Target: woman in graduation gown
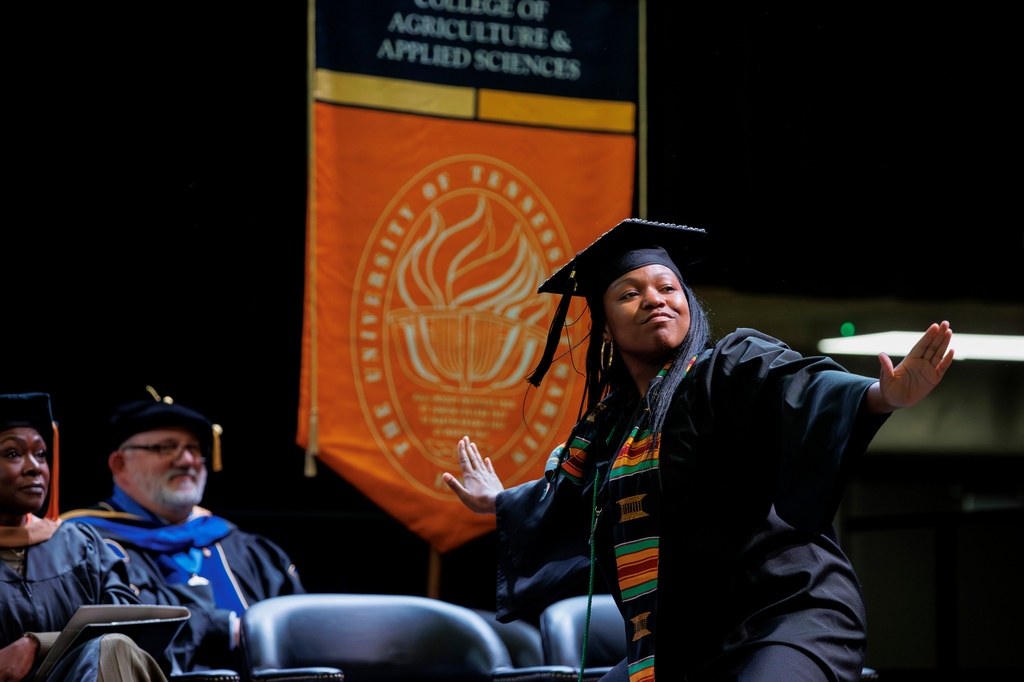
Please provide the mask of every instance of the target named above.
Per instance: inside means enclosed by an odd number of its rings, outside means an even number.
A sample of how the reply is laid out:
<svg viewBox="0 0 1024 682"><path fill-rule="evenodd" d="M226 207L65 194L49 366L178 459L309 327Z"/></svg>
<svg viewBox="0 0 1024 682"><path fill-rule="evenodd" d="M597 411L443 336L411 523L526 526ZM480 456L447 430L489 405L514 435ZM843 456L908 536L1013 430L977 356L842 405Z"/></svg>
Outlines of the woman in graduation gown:
<svg viewBox="0 0 1024 682"><path fill-rule="evenodd" d="M551 453L543 479L505 490L489 462L467 436L456 445L463 481L447 473L445 481L471 510L498 515L498 619L504 621L531 615L563 596L596 566L624 615L628 657L607 676L608 680L692 682L715 680L858 680L866 652L866 619L859 581L831 526L851 466L892 411L915 404L935 387L952 361L949 323L932 324L898 367L882 354L880 379L854 375L827 357L804 357L776 339L752 329L737 329L712 345L707 319L679 268L697 258L705 235L700 229L630 219L608 231L545 282L539 292L562 295L547 350L530 382L538 386L552 360L570 296L586 296L591 322L586 364L586 412L564 444Z"/></svg>
<svg viewBox="0 0 1024 682"><path fill-rule="evenodd" d="M124 562L108 549L95 529L88 525L63 523L58 519L56 482L45 519L38 516L51 485L50 455L56 452L57 430L51 416L49 395L41 393L0 395L0 583L0 682L32 679L46 651L80 605L139 603L128 584ZM46 682L85 682L108 679L161 680L166 679L154 659L138 648L132 640L122 635L107 635L91 640L66 656L46 677Z"/></svg>

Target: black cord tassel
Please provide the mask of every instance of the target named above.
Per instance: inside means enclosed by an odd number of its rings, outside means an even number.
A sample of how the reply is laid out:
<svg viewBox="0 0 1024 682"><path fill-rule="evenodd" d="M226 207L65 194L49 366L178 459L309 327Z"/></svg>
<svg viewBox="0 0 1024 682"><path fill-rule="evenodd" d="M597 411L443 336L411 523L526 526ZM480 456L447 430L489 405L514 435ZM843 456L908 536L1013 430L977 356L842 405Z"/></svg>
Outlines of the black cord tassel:
<svg viewBox="0 0 1024 682"><path fill-rule="evenodd" d="M576 288L575 268L570 272L568 290L562 296L550 326L543 354L536 368L527 378L528 383L538 387L552 364L554 357L566 319L571 300Z"/></svg>

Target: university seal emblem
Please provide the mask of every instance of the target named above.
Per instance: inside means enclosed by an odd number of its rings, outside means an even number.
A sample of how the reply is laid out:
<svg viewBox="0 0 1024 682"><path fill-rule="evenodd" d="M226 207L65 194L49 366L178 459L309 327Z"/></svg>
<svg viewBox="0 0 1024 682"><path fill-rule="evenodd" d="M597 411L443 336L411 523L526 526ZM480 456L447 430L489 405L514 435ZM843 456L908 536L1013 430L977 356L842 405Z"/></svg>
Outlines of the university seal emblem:
<svg viewBox="0 0 1024 682"><path fill-rule="evenodd" d="M442 472L457 470L455 442L468 434L492 460L507 486L539 475L539 465L555 445L571 401L567 399L579 377L568 363L555 363L541 388L528 391L525 379L541 355L556 298L537 294L537 288L572 252L564 228L541 190L513 166L489 156L461 155L439 161L421 171L396 194L378 220L360 260L351 310L352 358L356 389L364 417L386 461L419 491L441 498L455 498L441 479Z"/></svg>

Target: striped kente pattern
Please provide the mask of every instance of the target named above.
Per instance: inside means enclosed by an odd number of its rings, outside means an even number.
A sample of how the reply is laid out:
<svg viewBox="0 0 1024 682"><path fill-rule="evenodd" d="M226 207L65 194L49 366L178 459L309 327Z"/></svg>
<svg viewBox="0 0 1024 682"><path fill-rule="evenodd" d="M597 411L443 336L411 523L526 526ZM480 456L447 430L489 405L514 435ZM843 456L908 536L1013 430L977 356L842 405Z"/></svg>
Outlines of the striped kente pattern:
<svg viewBox="0 0 1024 682"><path fill-rule="evenodd" d="M629 542L623 543L615 547L615 552L618 575L618 582L623 601L628 601L647 593L651 592L657 588L658 578L658 553L659 537L648 537Z"/></svg>
<svg viewBox="0 0 1024 682"><path fill-rule="evenodd" d="M658 584L661 492L658 472L659 462L660 433L652 431L651 404L640 411L625 440L615 453L606 478L607 503L618 506L619 513L613 528L615 562L623 613L633 630L627 653L629 682L655 682L654 633L657 627L657 594ZM558 447L551 454L545 467L550 489L556 478L561 475L582 486L593 473L593 467L587 470L587 450L603 431L598 424L609 418L628 423L630 418L619 397L612 394L593 409L574 432L569 442ZM657 395L659 386L671 367L669 362L652 380L648 388L648 397ZM623 433L625 429L611 428L607 434ZM697 359L695 355L686 367L686 374Z"/></svg>

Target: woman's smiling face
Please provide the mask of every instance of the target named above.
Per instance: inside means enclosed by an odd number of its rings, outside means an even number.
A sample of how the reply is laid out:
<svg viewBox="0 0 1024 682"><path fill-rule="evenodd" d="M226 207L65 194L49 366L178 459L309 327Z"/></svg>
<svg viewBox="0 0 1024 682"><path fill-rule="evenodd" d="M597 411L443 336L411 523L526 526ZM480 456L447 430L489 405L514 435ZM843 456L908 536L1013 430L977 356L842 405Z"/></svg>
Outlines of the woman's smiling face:
<svg viewBox="0 0 1024 682"><path fill-rule="evenodd" d="M635 366L660 366L670 359L686 337L690 324L690 313L686 294L676 274L664 265L652 264L628 272L614 281L604 293L603 301L606 318L605 339L614 341L616 353L632 371Z"/></svg>

